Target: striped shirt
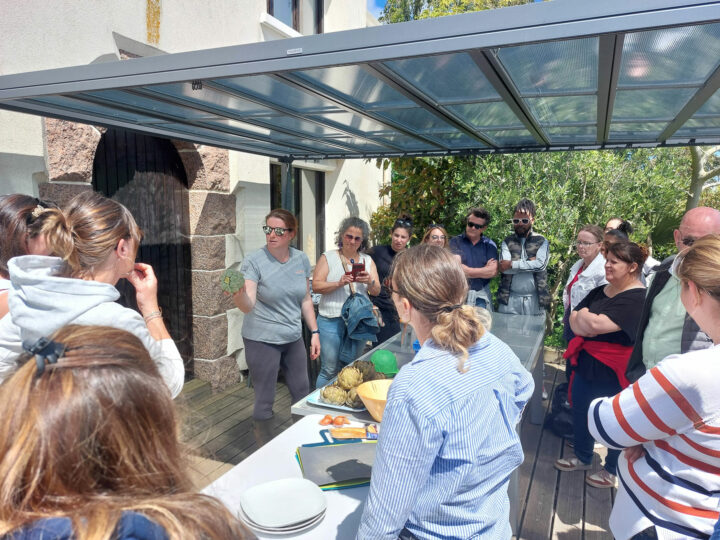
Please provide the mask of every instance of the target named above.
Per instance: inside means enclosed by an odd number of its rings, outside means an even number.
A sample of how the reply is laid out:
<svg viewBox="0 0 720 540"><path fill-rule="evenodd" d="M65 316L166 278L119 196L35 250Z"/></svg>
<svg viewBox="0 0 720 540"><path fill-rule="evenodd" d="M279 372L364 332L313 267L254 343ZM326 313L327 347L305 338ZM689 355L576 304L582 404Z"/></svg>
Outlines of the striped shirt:
<svg viewBox="0 0 720 540"><path fill-rule="evenodd" d="M642 444L646 455L631 464L622 453L618 463L619 489L610 519L611 530L618 540L626 539L653 525L662 539L689 538L708 538L719 518L720 490L720 393L718 389L720 378L720 345L712 348L667 357L632 385L613 397L593 400L588 413L589 428L596 440L609 447L618 449Z"/></svg>
<svg viewBox="0 0 720 540"><path fill-rule="evenodd" d="M410 363L402 367L391 387L383 419L368 497L358 533L359 539L395 539L404 527L419 538L467 538L508 539L511 535L507 489L509 476L523 461L523 453L516 426L534 387L532 378L509 347L491 334L485 334L470 350L465 373L457 372L458 358L428 340Z"/></svg>

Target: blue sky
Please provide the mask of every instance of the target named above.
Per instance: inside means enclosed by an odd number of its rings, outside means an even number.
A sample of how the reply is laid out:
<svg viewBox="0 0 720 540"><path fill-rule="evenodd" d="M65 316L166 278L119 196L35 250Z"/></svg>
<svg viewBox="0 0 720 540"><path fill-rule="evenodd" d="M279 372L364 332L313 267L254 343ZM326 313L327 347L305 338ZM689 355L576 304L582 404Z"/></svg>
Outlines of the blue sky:
<svg viewBox="0 0 720 540"><path fill-rule="evenodd" d="M382 10L385 4L386 0L366 0L368 9L376 18L379 17Z"/></svg>

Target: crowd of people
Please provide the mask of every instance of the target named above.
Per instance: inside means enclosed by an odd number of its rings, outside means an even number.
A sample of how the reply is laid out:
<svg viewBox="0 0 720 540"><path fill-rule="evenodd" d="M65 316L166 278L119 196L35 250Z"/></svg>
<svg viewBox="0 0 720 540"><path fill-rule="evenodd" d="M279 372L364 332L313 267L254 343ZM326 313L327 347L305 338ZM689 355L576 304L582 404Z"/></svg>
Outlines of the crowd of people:
<svg viewBox="0 0 720 540"><path fill-rule="evenodd" d="M421 347L412 361L401 369L390 388L368 495L357 538L510 537L507 484L524 457L516 426L534 389L533 380L510 348L490 333L487 312L543 316L551 301L547 279L550 241L534 230L536 206L524 198L512 209L512 233L497 244L485 234L492 217L482 206L467 210L462 233L451 238L443 224L432 223L423 230L419 246L409 247L415 232L411 216L401 215L392 225L389 244L369 247L370 227L359 217L345 218L338 229L334 247L322 254L313 270L306 255L292 246L298 221L288 210L274 209L263 220L266 245L242 261L244 283L231 299L245 315L241 334L254 391L253 428L259 446L272 438L273 403L278 372L282 372L294 402L311 392L306 361L319 359L318 388L325 386L370 343L384 342L409 323ZM0 534L16 540L48 534L55 538L160 538L241 538L253 536L219 502L192 491L179 444L174 398L183 387L184 367L157 300L157 279L151 267L135 260L143 233L126 207L94 192L84 192L62 207L24 195L0 196L0 404L5 403L6 421L0 424ZM578 257L563 288L565 354L573 421L572 454L554 462L560 472L592 471L596 444L608 447L603 469L585 474L585 482L596 489L618 487L610 522L615 538L709 537L720 517L720 428L716 418L720 405L714 383L720 340L720 211L703 207L687 211L674 234L677 255L660 262L650 258L646 248L630 240L633 225L620 218L579 228L575 245ZM116 285L123 277L135 288L138 311L119 305ZM311 334L309 344L302 339L303 320ZM499 274L495 298L489 284ZM311 293L321 295L316 313Z"/></svg>

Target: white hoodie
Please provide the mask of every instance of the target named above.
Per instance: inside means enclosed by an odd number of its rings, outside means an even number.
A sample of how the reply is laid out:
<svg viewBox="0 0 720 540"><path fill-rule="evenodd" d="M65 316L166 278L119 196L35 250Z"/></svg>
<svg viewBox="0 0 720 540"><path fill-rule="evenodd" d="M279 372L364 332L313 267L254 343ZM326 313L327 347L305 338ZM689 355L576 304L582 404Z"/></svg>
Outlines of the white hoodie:
<svg viewBox="0 0 720 540"><path fill-rule="evenodd" d="M176 397L182 389L184 380L184 369L182 359L172 339L156 340L150 335L145 322L140 314L115 302L120 297L117 289L111 284L57 276L62 266L62 260L56 257L28 255L10 259L8 266L12 286L9 292L9 314L0 320L0 382L8 377L15 367L15 360L22 352L22 342L34 342L41 337L48 337L66 324L101 325L127 330L140 339L149 352L172 395Z"/></svg>

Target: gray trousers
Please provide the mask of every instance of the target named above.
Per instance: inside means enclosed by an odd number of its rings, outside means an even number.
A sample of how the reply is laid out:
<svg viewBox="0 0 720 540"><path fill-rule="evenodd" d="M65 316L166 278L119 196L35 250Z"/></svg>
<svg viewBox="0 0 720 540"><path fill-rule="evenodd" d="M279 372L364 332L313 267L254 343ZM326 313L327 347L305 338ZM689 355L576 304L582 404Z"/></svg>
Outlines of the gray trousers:
<svg viewBox="0 0 720 540"><path fill-rule="evenodd" d="M293 403L306 396L309 392L309 382L307 368L307 357L305 345L302 338L287 344L271 344L243 338L245 349L245 355L254 391L254 401L253 420L265 420L271 418L277 380L279 370L282 369Z"/></svg>

